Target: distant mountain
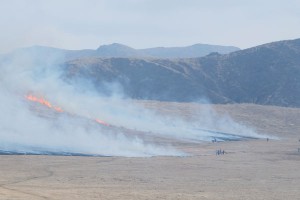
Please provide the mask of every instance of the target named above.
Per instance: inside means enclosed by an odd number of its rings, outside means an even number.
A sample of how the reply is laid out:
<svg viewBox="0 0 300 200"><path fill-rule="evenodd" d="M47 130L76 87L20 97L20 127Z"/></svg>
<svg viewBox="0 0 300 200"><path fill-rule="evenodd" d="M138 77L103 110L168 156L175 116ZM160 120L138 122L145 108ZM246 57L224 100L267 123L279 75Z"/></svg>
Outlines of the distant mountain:
<svg viewBox="0 0 300 200"><path fill-rule="evenodd" d="M9 58L16 57L25 56L29 56L39 59L37 60L50 59L65 60L69 60L88 57L104 57L108 58L112 57L131 58L145 58L149 57L156 58L182 58L201 57L213 52L217 52L222 54L232 52L240 49L236 47L224 46L202 44L198 44L186 47L179 47L167 48L163 47L146 49L139 50L117 43L112 44L100 46L97 50L88 49L80 50L68 50L50 47L42 46L33 46L31 47L18 49L7 55Z"/></svg>
<svg viewBox="0 0 300 200"><path fill-rule="evenodd" d="M170 48L161 47L145 49L140 50L143 54L148 55L153 57L164 58L185 58L200 57L205 56L213 52L216 52L221 54L225 54L236 51L240 50L239 48L231 46L207 45L209 44L195 44L195 45L184 47L168 47Z"/></svg>
<svg viewBox="0 0 300 200"><path fill-rule="evenodd" d="M97 55L101 57L139 57L146 56L148 55L143 55L143 53L139 52L140 51L130 47L128 47L128 46L116 43L114 43L110 45L106 45L100 46L97 50Z"/></svg>
<svg viewBox="0 0 300 200"><path fill-rule="evenodd" d="M100 46L97 50L97 55L103 57L141 57L148 58L146 57L161 58L185 58L200 57L205 56L213 52L217 52L221 54L224 54L240 50L239 48L231 46L210 45L206 44L196 44L191 46L183 47L160 47L144 49L136 49L120 44L115 43L113 44Z"/></svg>
<svg viewBox="0 0 300 200"><path fill-rule="evenodd" d="M50 47L44 46L37 46L39 45L25 48L21 48L14 51L4 56L6 59L21 58L27 57L35 60L36 61L40 61L46 63L48 62L46 61L53 62L51 61L63 62L67 60L69 60L87 57L92 57L97 56L97 52L94 50L87 49L81 50L68 50Z"/></svg>
<svg viewBox="0 0 300 200"><path fill-rule="evenodd" d="M198 58L172 59L142 58L88 58L70 61L65 63L65 78L70 81L75 80L87 80L92 81L97 89L102 92L110 91L105 87L111 83L119 83L123 88L126 95L132 98L141 99L150 99L166 101L193 101L198 100L204 97L209 99L213 103L252 103L259 104L300 107L300 39L295 40L281 41L267 44L223 55L216 53L212 53L204 57Z"/></svg>

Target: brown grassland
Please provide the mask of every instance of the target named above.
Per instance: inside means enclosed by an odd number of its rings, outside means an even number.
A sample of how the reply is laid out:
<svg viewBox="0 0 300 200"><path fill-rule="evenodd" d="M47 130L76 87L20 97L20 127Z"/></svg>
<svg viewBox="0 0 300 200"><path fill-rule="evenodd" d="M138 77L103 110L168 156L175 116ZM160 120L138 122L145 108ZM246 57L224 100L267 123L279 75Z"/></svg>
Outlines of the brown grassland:
<svg viewBox="0 0 300 200"><path fill-rule="evenodd" d="M192 156L182 157L160 157L138 158L112 157L46 156L30 156L20 155L10 156L4 155L0 156L0 200L37 200L41 199L57 200L62 199L66 200L97 199L171 199L216 199L233 200L237 199L250 200L280 200L284 199L295 200L300 198L300 154L298 150L300 146L300 108L287 108L246 104L232 104L230 105L213 105L214 109L221 114L227 114L240 123L254 127L257 131L278 137L281 139L267 141L263 139L257 140L211 143L207 142L199 144L183 142L178 142L173 145L192 154ZM208 105L181 103L167 103L148 101L136 102L163 114L180 115L187 118L193 118L193 111ZM219 148L227 150L225 155L216 156L214 151Z"/></svg>

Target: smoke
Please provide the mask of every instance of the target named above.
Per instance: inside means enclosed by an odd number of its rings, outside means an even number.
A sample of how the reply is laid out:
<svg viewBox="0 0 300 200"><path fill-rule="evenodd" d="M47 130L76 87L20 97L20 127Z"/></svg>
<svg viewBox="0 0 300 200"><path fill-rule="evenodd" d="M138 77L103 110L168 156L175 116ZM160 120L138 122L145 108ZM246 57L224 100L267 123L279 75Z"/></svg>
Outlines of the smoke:
<svg viewBox="0 0 300 200"><path fill-rule="evenodd" d="M37 56L35 52L26 52L11 55L1 61L0 88L1 101L0 108L0 150L5 151L33 153L47 152L62 153L75 153L92 155L115 156L146 156L169 155L180 156L186 154L175 149L168 143L161 144L160 138L166 138L170 140L187 140L193 142L208 141L215 137L219 140L234 139L240 139L244 137L262 137L250 129L237 123L225 116L220 117L210 108L198 110L195 119L187 121L181 118L169 115L161 115L136 103L132 100L124 98L120 88L117 84L108 87L111 92L109 96L95 92L91 85L85 83L80 89L62 80L62 72L59 63L63 62L63 55L52 56L42 55ZM53 105L58 106L64 111L61 113L39 103L25 99L26 95L33 95L48 101ZM109 124L109 126L97 123L96 119Z"/></svg>

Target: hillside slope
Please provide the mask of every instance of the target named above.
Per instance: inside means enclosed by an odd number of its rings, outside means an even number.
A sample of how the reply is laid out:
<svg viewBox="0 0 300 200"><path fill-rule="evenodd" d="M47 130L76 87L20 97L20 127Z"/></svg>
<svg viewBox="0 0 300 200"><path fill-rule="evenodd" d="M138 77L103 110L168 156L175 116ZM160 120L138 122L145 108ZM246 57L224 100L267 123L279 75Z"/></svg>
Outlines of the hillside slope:
<svg viewBox="0 0 300 200"><path fill-rule="evenodd" d="M97 57L110 58L114 57L131 58L185 58L200 57L208 55L209 53L216 52L223 54L233 52L239 50L239 48L231 46L210 45L206 44L196 44L191 46L183 47L161 47L145 49L135 49L125 45L116 43L108 45L102 45L96 50L91 49L73 50L69 50L50 47L44 46L33 46L31 47L18 49L4 56L8 59L20 57L29 57L33 58L38 61L47 60L51 59L51 61L54 59L60 62L62 61L76 59L91 57Z"/></svg>
<svg viewBox="0 0 300 200"><path fill-rule="evenodd" d="M258 46L224 55L213 53L207 56L199 58L181 59L159 59L119 58L88 58L70 61L65 63L65 77L70 80L88 80L92 82L100 92L109 92L108 83L118 83L122 87L125 94L131 98L186 102L199 100L203 98L207 98L213 103L249 103L284 106L300 107L300 39L295 40L281 41Z"/></svg>

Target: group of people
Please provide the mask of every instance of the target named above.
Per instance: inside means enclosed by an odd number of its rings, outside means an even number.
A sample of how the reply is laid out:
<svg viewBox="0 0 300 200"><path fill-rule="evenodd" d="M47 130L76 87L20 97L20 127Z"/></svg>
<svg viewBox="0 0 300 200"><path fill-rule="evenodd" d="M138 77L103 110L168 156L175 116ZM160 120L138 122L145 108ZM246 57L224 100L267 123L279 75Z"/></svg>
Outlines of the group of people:
<svg viewBox="0 0 300 200"><path fill-rule="evenodd" d="M225 153L225 151L220 149L219 149L217 150L216 151L216 155L224 155Z"/></svg>
<svg viewBox="0 0 300 200"><path fill-rule="evenodd" d="M225 150L219 149L217 150L216 151L216 155L223 155L227 152L223 151ZM217 142L216 138L213 138L212 141L213 143ZM298 148L298 153L300 153L300 148ZM267 142L269 141L269 138L266 138ZM300 143L300 138L299 141Z"/></svg>
<svg viewBox="0 0 300 200"><path fill-rule="evenodd" d="M216 155L224 155L225 153L225 151L221 149L217 149L219 150L216 150ZM216 138L213 138L212 141L212 143L214 143L218 142Z"/></svg>

